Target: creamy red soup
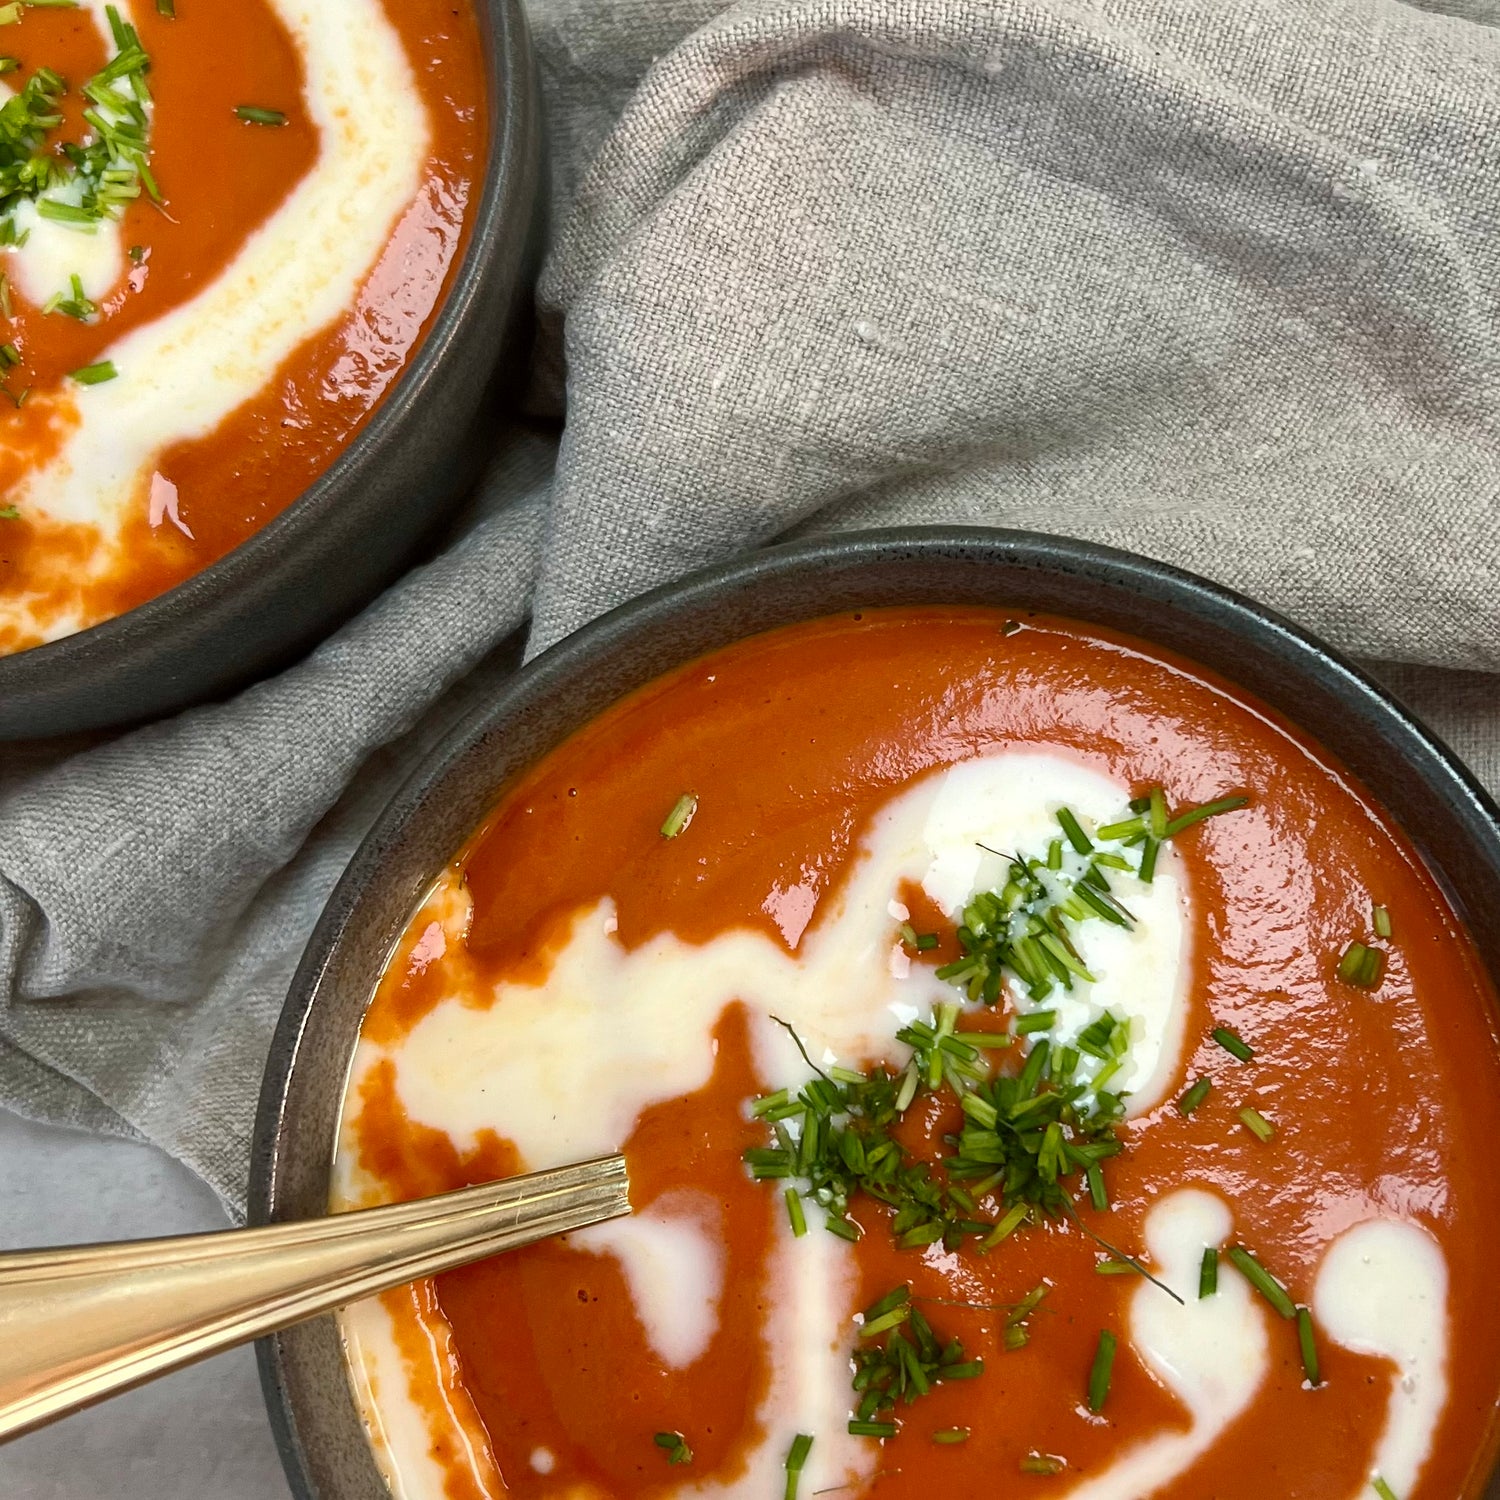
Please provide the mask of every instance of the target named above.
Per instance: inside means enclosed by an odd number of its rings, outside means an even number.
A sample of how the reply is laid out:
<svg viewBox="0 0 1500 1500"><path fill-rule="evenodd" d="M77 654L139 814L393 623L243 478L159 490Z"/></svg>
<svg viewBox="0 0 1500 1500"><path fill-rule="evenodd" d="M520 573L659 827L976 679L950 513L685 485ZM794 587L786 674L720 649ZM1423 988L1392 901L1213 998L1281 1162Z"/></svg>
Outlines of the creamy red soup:
<svg viewBox="0 0 1500 1500"><path fill-rule="evenodd" d="M7 5L0 31L0 217L0 652L13 652L97 623L152 598L215 561L284 509L334 460L397 379L436 313L460 255L486 148L484 58L472 0L235 0L83 0L76 6Z"/></svg>
<svg viewBox="0 0 1500 1500"><path fill-rule="evenodd" d="M1444 1500L1475 1493L1491 1446L1500 1343L1490 1261L1498 1223L1490 1152L1500 1130L1494 998L1468 939L1403 833L1341 767L1285 719L1208 670L1127 637L1067 620L965 607L857 612L777 630L710 655L633 693L512 783L411 920L369 1008L348 1084L332 1201L340 1208L418 1196L623 1148L631 1174L633 1215L349 1308L343 1322L355 1390L393 1493L407 1497L1052 1495L1087 1500L1278 1498Z"/></svg>

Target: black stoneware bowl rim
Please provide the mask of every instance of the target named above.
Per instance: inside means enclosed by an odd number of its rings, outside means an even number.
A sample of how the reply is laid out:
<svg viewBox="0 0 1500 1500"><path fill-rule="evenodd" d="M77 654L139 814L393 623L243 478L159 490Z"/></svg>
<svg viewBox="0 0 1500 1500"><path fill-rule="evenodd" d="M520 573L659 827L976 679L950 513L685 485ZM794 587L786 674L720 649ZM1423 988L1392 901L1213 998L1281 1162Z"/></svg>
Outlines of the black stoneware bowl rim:
<svg viewBox="0 0 1500 1500"><path fill-rule="evenodd" d="M590 692L592 674L626 659L636 665L623 684L600 686L590 707L563 711L560 733L543 727L540 747L490 781L456 828L427 859L430 869L399 896L405 913L384 936L385 955L419 899L515 773L637 686L709 650L782 623L907 601L872 580L943 568L994 579L990 598L924 596L926 602L1040 609L1112 625L1117 607L1179 612L1185 628L1198 624L1220 645L1241 643L1252 675L1282 671L1286 679L1272 690L1219 662L1200 662L1269 703L1345 764L1405 830L1474 939L1491 979L1500 989L1500 809L1453 752L1368 674L1308 632L1241 594L1172 566L1095 544L1039 533L975 527L911 527L840 534L773 546L691 574L616 608L540 654L455 727L402 784L360 846L325 906L295 975L269 1052L252 1152L248 1216L255 1223L325 1211L333 1133L322 1126L315 1146L298 1130L299 1065L324 1011L336 1003L337 963L415 833L447 815L450 794L466 776L483 784L507 737L534 734L537 713ZM330 1429L327 1414L299 1412L298 1364L308 1340L322 1338L325 1367L334 1346L325 1321L262 1340L258 1350L263 1386L277 1442L298 1500L364 1500L385 1490L370 1487L368 1453L358 1476L326 1468L319 1483L311 1456ZM677 652L669 641L688 622L713 634L718 617L790 584L803 587L812 605L724 634L709 644ZM341 1066L306 1086L326 1114L329 1090L341 1096L368 988L349 1000ZM1348 727L1343 742L1332 744L1283 701L1294 690L1300 702L1328 701ZM1037 588L1111 600L1093 617L1085 607L1021 604L1014 594L1028 581ZM1425 807L1450 848L1435 851L1402 810ZM1493 1424L1485 1450L1476 1457L1466 1494L1491 1470L1500 1434ZM1119 627L1196 660L1193 651L1141 627ZM345 1381L336 1418L347 1445L353 1402ZM293 1173L313 1184L312 1199L294 1203ZM380 960L366 966L371 984Z"/></svg>
<svg viewBox="0 0 1500 1500"><path fill-rule="evenodd" d="M502 242L517 228L508 201L508 183L525 168L524 86L516 82L532 64L520 0L475 0L485 14L491 39L493 107L480 202L461 258L434 322L413 357L352 440L317 479L282 511L217 560L161 594L81 631L11 654L0 654L0 698L9 690L8 678L47 672L65 676L82 660L127 653L168 638L176 623L233 594L248 581L269 572L358 487L359 479L377 466L391 444L404 441L419 416L424 392L447 363L456 339L483 297L487 278L503 272Z"/></svg>

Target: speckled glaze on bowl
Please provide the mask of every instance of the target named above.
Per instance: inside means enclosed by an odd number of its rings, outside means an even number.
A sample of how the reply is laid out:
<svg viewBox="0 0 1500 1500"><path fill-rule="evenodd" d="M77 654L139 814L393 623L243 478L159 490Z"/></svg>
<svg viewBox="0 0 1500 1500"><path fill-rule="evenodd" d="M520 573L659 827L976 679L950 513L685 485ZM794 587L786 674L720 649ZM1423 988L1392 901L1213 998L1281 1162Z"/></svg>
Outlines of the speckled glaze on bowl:
<svg viewBox="0 0 1500 1500"><path fill-rule="evenodd" d="M489 64L490 142L482 193L465 254L438 317L415 357L375 413L329 469L286 510L214 564L154 599L77 634L0 659L0 741L40 739L154 718L228 693L296 659L392 580L440 527L478 473L501 401L519 385L530 343L531 282L540 242L542 212L539 89L521 0L480 0L477 6Z"/></svg>
<svg viewBox="0 0 1500 1500"><path fill-rule="evenodd" d="M1118 628L1214 668L1273 706L1313 735L1365 783L1410 835L1470 930L1492 977L1500 977L1500 812L1453 755L1364 674L1302 631L1251 601L1164 565L1115 551L1044 535L977 529L916 529L865 533L773 548L663 588L600 619L530 663L490 702L461 724L396 795L334 891L292 985L269 1058L253 1152L250 1209L254 1223L324 1214L344 1081L364 1010L388 954L422 896L511 778L623 695L693 657L778 625L861 607L940 603L1042 610ZM262 1382L278 1444L298 1500L382 1500L386 1496L350 1392L337 1330L324 1318L261 1341ZM1480 1494L1500 1435L1476 1461L1467 1497Z"/></svg>

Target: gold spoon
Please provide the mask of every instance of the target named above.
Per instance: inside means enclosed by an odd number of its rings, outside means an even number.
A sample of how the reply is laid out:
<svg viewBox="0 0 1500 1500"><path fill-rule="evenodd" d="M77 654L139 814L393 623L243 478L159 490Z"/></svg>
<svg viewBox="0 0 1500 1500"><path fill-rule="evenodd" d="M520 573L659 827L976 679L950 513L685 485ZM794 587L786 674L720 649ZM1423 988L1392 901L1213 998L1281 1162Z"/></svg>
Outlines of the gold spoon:
<svg viewBox="0 0 1500 1500"><path fill-rule="evenodd" d="M625 1160L618 1155L423 1199L306 1221L182 1237L0 1254L0 1441L213 1353L412 1280L630 1212Z"/></svg>

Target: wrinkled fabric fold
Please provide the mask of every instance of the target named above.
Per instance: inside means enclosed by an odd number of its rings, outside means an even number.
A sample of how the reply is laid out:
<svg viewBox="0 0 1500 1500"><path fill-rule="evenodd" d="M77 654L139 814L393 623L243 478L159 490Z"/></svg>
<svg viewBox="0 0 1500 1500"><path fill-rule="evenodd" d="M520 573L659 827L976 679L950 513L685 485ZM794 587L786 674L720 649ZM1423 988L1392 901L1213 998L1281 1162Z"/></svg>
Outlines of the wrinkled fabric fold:
<svg viewBox="0 0 1500 1500"><path fill-rule="evenodd" d="M559 447L535 425L497 432L495 463L454 539L299 665L229 701L98 743L0 752L0 1100L35 1116L153 1139L194 1167L233 1205L242 1201L250 1119L271 1027L311 924L358 840L413 760L513 668L526 619L530 655L643 590L767 540L878 525L964 522L1058 532L1143 552L1245 590L1365 661L1500 786L1500 242L1500 33L1476 4L1450 14L1385 0L1265 0L1172 7L1145 0L740 0L534 0L531 9L549 118L555 236L543 274L529 412L566 419Z"/></svg>

